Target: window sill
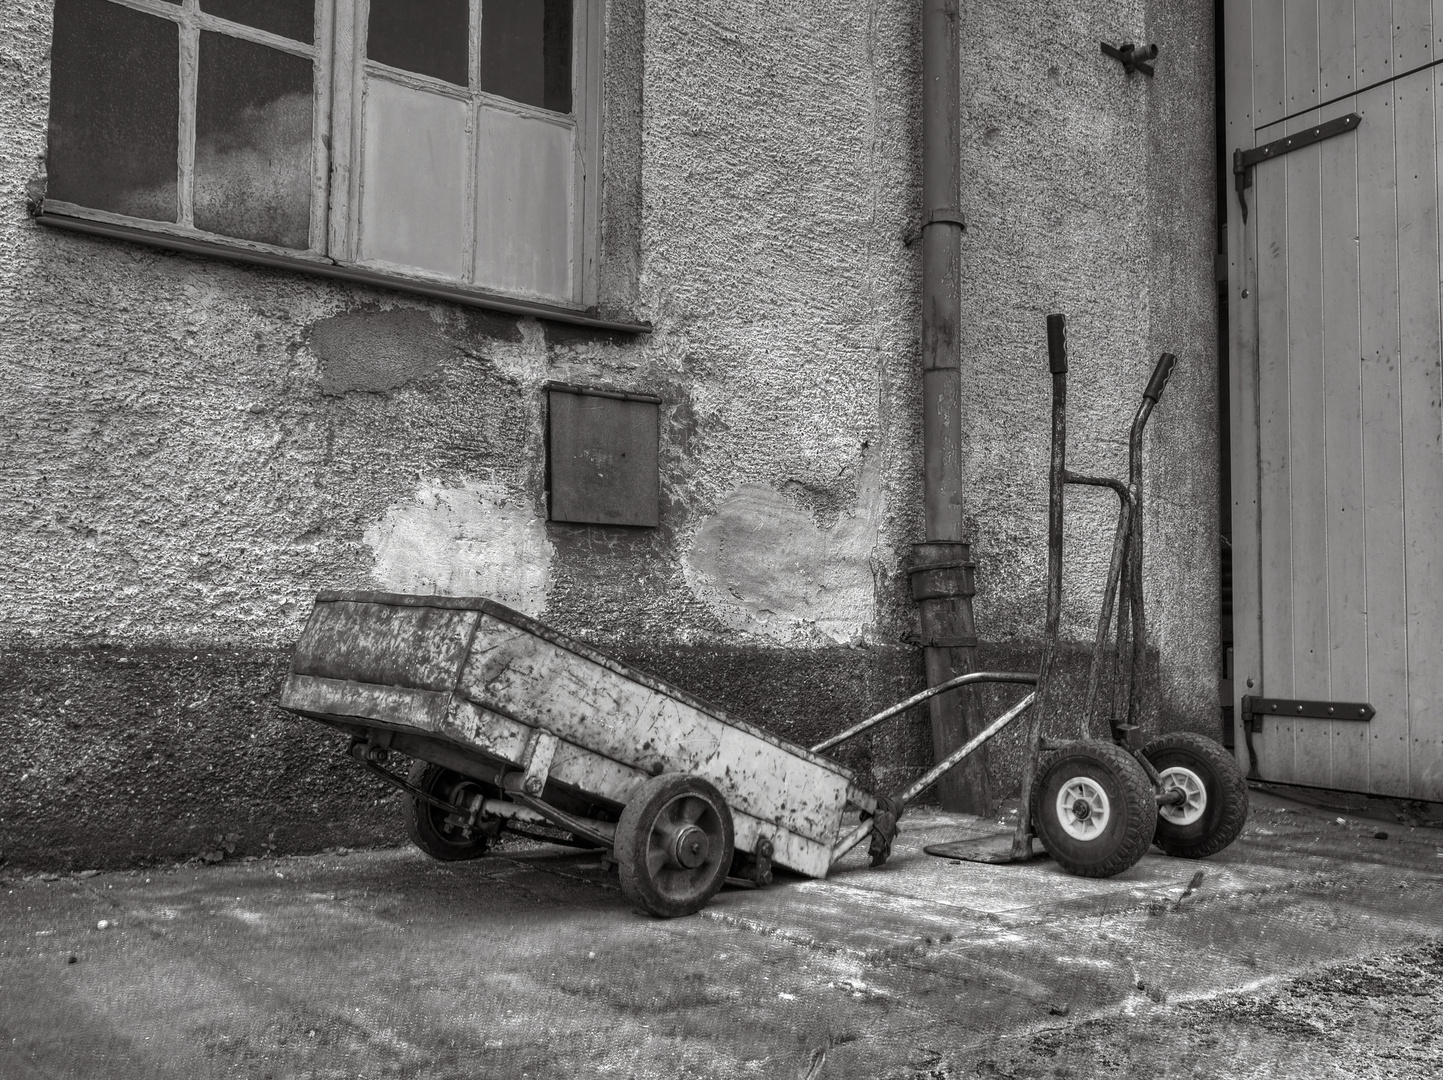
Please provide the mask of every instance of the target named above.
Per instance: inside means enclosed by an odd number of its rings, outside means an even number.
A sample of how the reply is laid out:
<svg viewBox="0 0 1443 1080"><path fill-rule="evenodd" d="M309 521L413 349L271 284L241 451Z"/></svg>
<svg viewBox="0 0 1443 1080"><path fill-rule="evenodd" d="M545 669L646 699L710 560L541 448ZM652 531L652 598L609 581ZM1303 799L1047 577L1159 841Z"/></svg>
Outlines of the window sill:
<svg viewBox="0 0 1443 1080"><path fill-rule="evenodd" d="M405 278L303 257L230 246L205 240L165 234L131 226L76 217L46 211L34 217L39 225L123 240L193 254L288 270L422 295L480 308L599 329L635 333L648 333L652 328L651 323L608 319L595 314L593 310L581 310L516 299L467 288Z"/></svg>

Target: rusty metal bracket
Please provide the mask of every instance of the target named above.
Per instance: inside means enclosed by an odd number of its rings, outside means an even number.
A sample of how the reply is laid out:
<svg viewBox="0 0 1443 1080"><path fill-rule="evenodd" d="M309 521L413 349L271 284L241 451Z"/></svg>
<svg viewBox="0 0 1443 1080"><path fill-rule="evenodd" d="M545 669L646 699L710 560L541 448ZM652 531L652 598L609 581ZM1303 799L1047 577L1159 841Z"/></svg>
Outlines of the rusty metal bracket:
<svg viewBox="0 0 1443 1080"><path fill-rule="evenodd" d="M1255 165L1357 128L1363 118L1357 113L1351 113L1289 136L1246 150L1239 148L1235 149L1233 159L1233 173L1243 221L1247 222L1249 210L1245 195L1246 189L1252 186L1252 170Z"/></svg>
<svg viewBox="0 0 1443 1080"><path fill-rule="evenodd" d="M1154 69L1149 62L1158 56L1158 47L1155 43L1144 46L1140 46L1132 42L1127 42L1118 47L1105 42L1101 42L1101 53L1122 62L1127 75L1137 70L1150 77L1155 75Z"/></svg>
<svg viewBox="0 0 1443 1080"><path fill-rule="evenodd" d="M522 789L527 795L540 796L545 788L551 764L559 742L555 735L538 727L532 737L527 753Z"/></svg>
<svg viewBox="0 0 1443 1080"><path fill-rule="evenodd" d="M1377 712L1372 705L1365 702L1346 702L1267 698L1245 695L1242 699L1242 709L1244 716L1284 716L1336 720L1370 721Z"/></svg>

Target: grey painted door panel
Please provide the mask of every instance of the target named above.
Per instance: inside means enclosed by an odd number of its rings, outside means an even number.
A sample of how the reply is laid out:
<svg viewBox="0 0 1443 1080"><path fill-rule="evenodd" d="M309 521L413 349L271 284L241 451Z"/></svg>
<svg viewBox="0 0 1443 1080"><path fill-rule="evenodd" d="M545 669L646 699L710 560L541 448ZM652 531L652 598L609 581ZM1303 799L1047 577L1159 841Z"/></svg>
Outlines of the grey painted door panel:
<svg viewBox="0 0 1443 1080"><path fill-rule="evenodd" d="M1306 3L1230 3L1226 18L1248 22L1249 35L1229 31L1229 95L1253 100L1229 102L1229 147L1259 145L1354 111L1364 118L1356 130L1261 164L1254 170L1250 222L1232 210L1234 283L1253 286L1252 303L1231 305L1250 326L1234 327L1235 387L1252 398L1234 409L1247 423L1234 449L1234 474L1252 467L1233 510L1236 551L1254 565L1235 564L1235 586L1254 593L1238 610L1257 620L1257 630L1239 634L1239 692L1277 698L1370 701L1378 711L1371 723L1268 717L1252 739L1258 773L1266 779L1443 801L1443 320L1440 292L1439 163L1443 68L1431 66L1443 15L1430 0L1365 5L1334 0Z"/></svg>

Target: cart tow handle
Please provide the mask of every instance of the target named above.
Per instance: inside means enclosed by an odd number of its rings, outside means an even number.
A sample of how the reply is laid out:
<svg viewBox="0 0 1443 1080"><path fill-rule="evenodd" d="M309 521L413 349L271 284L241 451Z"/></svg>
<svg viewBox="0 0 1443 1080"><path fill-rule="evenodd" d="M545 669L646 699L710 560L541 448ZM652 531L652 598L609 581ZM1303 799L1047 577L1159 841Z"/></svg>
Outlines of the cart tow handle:
<svg viewBox="0 0 1443 1080"><path fill-rule="evenodd" d="M985 682L1036 684L1038 678L1035 673L989 671L966 674L920 692L868 718L811 748L811 753L821 753L846 741L930 698L966 685Z"/></svg>
<svg viewBox="0 0 1443 1080"><path fill-rule="evenodd" d="M892 798L898 815L913 800L963 760L1032 706L1038 696L1032 691L970 740L932 768L901 793ZM832 863L838 861L872 833L875 819L866 819L835 843L831 854ZM994 678L999 673L977 673L994 677L990 681L1035 682L1036 676L1002 679ZM981 677L974 677L972 681L982 681ZM943 684L942 690L951 684Z"/></svg>

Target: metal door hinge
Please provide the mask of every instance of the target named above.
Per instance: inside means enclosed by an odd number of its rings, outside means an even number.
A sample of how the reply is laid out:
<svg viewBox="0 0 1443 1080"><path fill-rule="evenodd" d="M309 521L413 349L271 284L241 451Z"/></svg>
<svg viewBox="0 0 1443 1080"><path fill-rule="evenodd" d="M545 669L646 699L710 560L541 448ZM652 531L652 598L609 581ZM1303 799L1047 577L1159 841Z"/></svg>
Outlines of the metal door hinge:
<svg viewBox="0 0 1443 1080"><path fill-rule="evenodd" d="M1315 701L1291 699L1275 699L1246 695L1242 699L1243 716L1250 718L1267 716L1359 721L1370 721L1377 711L1370 703L1362 702Z"/></svg>
<svg viewBox="0 0 1443 1080"><path fill-rule="evenodd" d="M1233 167L1236 189L1240 203L1243 221L1248 221L1248 207L1244 192L1252 183L1252 167L1259 163L1355 129L1361 123L1361 114L1350 113L1343 116L1298 133L1246 150L1239 148L1234 150Z"/></svg>

